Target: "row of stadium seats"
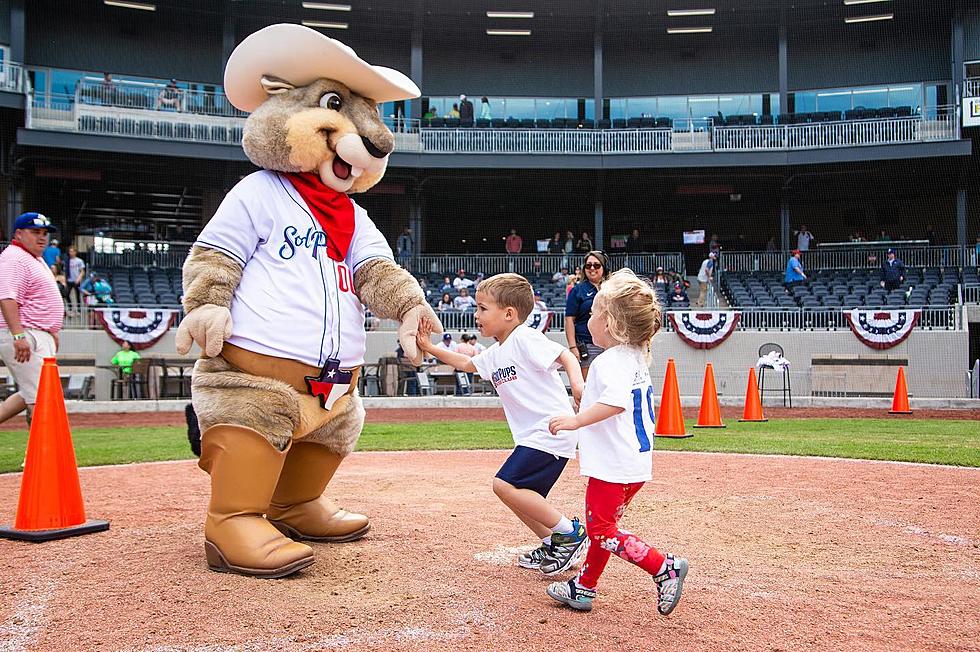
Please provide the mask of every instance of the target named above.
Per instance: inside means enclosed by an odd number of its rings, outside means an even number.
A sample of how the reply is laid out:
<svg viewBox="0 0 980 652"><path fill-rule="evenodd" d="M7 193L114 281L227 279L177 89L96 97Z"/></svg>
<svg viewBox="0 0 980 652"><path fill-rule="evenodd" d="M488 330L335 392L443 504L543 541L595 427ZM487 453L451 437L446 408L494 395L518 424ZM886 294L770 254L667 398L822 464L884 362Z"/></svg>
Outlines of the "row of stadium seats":
<svg viewBox="0 0 980 652"><path fill-rule="evenodd" d="M217 125L195 124L180 122L145 120L138 120L129 118L101 117L82 115L78 121L78 129L82 132L109 135L131 136L152 138L186 140L232 144L241 142L243 129L237 126L229 127Z"/></svg>
<svg viewBox="0 0 980 652"><path fill-rule="evenodd" d="M147 270L140 268L108 267L98 271L108 279L113 291L112 295L118 305L137 305L145 307L161 306L166 307L179 307L183 290L180 270L151 268Z"/></svg>

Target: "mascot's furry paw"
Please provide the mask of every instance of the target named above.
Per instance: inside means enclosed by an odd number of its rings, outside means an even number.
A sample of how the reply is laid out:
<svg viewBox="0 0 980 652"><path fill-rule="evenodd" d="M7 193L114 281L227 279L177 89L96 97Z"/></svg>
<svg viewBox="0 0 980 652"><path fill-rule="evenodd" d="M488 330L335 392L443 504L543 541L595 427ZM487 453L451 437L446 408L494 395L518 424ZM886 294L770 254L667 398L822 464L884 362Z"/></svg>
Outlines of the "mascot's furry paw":
<svg viewBox="0 0 980 652"><path fill-rule="evenodd" d="M423 304L410 309L402 318L402 322L398 330L399 342L406 356L410 360L412 365L419 366L422 361L422 353L417 347L416 336L422 323L427 323L429 331L434 334L439 334L443 332L442 324L428 304Z"/></svg>
<svg viewBox="0 0 980 652"><path fill-rule="evenodd" d="M192 343L198 343L207 358L213 358L220 353L224 343L232 332L232 321L230 311L227 307L210 304L204 304L188 313L181 322L176 335L175 342L177 352L183 355L187 354L190 350Z"/></svg>
<svg viewBox="0 0 980 652"><path fill-rule="evenodd" d="M185 416L187 424L187 435L192 451L197 457L201 457L201 434L197 416L192 404L185 405Z"/></svg>

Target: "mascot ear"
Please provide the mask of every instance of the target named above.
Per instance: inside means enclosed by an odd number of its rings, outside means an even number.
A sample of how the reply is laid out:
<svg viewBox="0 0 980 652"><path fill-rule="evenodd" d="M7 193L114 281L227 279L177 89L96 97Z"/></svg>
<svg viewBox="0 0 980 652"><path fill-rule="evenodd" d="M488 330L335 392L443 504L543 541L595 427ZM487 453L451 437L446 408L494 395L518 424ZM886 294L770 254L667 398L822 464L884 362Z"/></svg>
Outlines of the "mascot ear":
<svg viewBox="0 0 980 652"><path fill-rule="evenodd" d="M260 82L267 94L272 95L280 94L294 89L296 87L284 80L278 78L262 75Z"/></svg>

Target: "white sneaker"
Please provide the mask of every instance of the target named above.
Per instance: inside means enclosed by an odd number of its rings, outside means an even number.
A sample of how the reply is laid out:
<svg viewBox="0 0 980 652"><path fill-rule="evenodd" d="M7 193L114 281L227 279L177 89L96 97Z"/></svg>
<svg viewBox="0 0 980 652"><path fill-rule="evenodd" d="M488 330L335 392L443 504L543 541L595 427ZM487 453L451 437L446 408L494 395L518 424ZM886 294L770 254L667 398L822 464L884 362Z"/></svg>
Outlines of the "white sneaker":
<svg viewBox="0 0 980 652"><path fill-rule="evenodd" d="M677 605L681 597L683 583L690 567L686 558L676 558L670 553L666 557L666 569L661 573L653 577L658 589L658 612L662 615L669 615Z"/></svg>

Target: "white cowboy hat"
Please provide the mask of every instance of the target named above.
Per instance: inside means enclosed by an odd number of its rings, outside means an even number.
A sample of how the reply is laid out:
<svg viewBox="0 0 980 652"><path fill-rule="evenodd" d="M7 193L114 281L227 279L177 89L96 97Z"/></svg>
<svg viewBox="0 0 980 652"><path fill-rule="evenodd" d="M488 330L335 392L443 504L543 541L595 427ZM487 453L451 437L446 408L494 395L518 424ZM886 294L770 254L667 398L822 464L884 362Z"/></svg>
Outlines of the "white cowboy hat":
<svg viewBox="0 0 980 652"><path fill-rule="evenodd" d="M359 58L351 48L312 29L296 24L276 24L264 28L246 37L233 51L226 65L224 77L224 90L229 101L239 110L252 112L270 96L261 82L263 76L278 78L296 87L305 86L320 78L333 79L344 84L354 92L379 103L420 97L421 91L412 80L400 72L389 68L371 65Z"/></svg>

